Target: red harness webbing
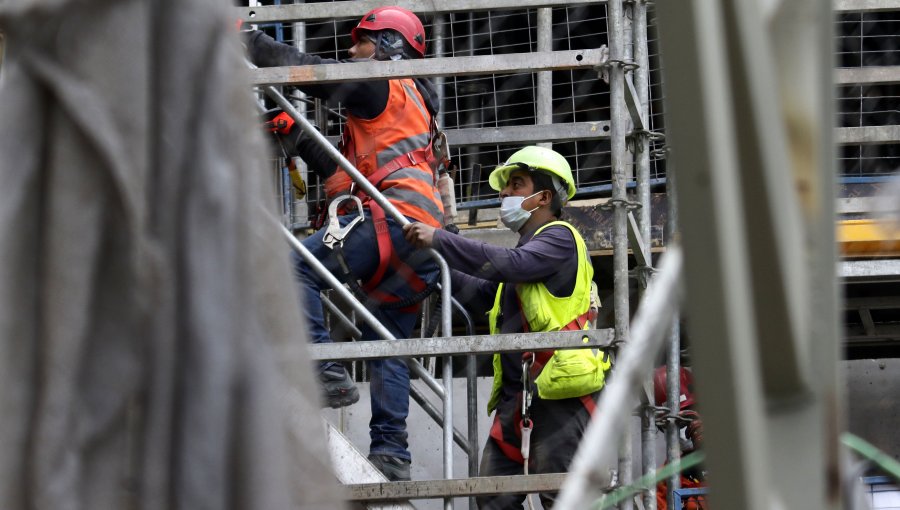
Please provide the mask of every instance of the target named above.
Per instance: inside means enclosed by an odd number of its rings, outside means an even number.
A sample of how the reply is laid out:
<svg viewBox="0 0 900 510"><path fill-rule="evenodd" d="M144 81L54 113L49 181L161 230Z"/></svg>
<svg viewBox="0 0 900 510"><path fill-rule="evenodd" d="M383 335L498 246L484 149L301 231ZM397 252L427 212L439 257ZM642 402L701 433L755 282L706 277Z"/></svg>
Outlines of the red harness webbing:
<svg viewBox="0 0 900 510"><path fill-rule="evenodd" d="M500 417L498 411L490 429L489 436L494 439L498 447L509 459L524 464L524 458L519 448L507 442L504 438ZM591 307L587 311L564 326L559 330L566 331L582 330L587 322L595 320L597 312ZM535 358L531 368L532 379L536 378L556 350L535 351ZM578 397L591 416L596 409L596 404L591 394ZM517 437L521 438L521 413L516 411L513 429ZM526 321L524 327L524 332L531 331ZM523 353L524 357L529 353ZM521 313L521 303L519 303Z"/></svg>
<svg viewBox="0 0 900 510"><path fill-rule="evenodd" d="M399 301L399 297L377 290L386 274L388 267L392 267L396 273L404 278L416 294L427 288L425 283L412 268L398 257L390 236L385 213L381 206L364 193L360 191L359 196L371 212L376 235L379 257L379 265L372 277L364 283L363 288L371 298L386 303ZM431 152L429 147L417 150L398 156L381 167L367 178L371 184L377 188L380 183L391 174L399 169L415 165L427 160L427 153ZM401 309L405 311L416 311L418 304Z"/></svg>

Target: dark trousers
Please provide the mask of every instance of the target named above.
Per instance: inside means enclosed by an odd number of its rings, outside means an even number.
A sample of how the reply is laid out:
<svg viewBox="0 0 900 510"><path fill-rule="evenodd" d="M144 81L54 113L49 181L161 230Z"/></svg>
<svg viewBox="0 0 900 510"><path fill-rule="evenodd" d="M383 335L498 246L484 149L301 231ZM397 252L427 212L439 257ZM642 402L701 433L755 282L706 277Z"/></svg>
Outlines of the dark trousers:
<svg viewBox="0 0 900 510"><path fill-rule="evenodd" d="M386 359L368 361L371 386L370 453L390 455L410 460L407 441L406 421L409 405L409 369L404 359ZM300 284L300 293L303 311L308 323L310 339L314 343L333 342L325 323L320 292L329 287L298 255L292 253L296 276ZM375 273L378 266L378 245L371 217L367 209L365 221L357 225L344 240L343 249L345 260L354 277L366 281ZM410 264L424 281L432 282L437 279L439 271L436 263L423 250L417 250L406 242L400 225L391 218L387 222L393 245L398 257ZM398 339L408 338L416 325L417 313L406 310L371 309L376 318ZM345 277L333 250L323 244L325 227L301 242L307 249L334 274L344 281ZM402 298L414 294L406 279L389 268L379 289ZM368 325L361 325L362 340L383 340ZM356 215L339 216L340 225L346 226ZM320 364L320 370L334 363Z"/></svg>
<svg viewBox="0 0 900 510"><path fill-rule="evenodd" d="M529 474L560 473L566 472L576 452L581 439L590 421L589 410L577 399L569 399L557 401L540 400L536 397L530 413L534 424L531 438ZM496 440L490 437L483 450L479 476L507 476L524 474L523 464L506 456L498 445ZM505 494L499 495L476 497L478 509L493 510L522 509L526 494ZM539 493L540 500L546 510L551 508L556 498L557 493Z"/></svg>

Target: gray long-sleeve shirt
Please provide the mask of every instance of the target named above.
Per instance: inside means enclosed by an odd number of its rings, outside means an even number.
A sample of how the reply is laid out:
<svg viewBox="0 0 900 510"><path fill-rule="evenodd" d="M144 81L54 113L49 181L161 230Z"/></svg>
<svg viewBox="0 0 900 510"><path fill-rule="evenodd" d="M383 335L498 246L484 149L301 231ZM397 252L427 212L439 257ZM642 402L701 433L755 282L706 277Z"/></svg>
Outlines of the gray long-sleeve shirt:
<svg viewBox="0 0 900 510"><path fill-rule="evenodd" d="M570 295L574 288L578 265L576 244L571 231L563 226L550 226L535 236L530 232L523 234L515 248L502 248L441 230L434 231L434 248L442 254L453 271L452 276L453 295L461 302L476 310L490 310L500 281L505 283L501 307L502 321L499 325L501 333L516 333L525 331L524 322L513 284L543 282L552 294L560 296ZM502 400L513 399L520 388L519 382L521 375L521 355L516 353L502 356L504 387Z"/></svg>

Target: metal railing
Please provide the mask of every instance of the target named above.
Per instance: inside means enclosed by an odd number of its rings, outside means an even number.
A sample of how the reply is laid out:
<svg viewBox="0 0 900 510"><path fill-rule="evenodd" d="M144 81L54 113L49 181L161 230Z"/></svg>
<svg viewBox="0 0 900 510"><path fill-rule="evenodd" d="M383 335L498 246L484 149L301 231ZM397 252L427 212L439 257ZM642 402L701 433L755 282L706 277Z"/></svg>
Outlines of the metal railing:
<svg viewBox="0 0 900 510"><path fill-rule="evenodd" d="M432 2L411 0L402 5L418 13L433 16L431 25L437 58L388 66L372 63L315 69L334 82L364 75L371 79L417 75L442 77L455 94L445 100L453 104L445 116L451 143L466 150L454 149L465 177L457 180L457 195L464 198L461 208L490 206L496 202L479 191L488 175L475 169L500 163L513 144L548 142L563 144L575 164L579 188L586 193L612 195L609 206L614 213L614 294L616 345L623 345L618 371L628 372L634 386L648 374L646 367L622 369L622 364L642 328L649 327L637 320L629 324L627 213L634 208L637 218L632 236L649 247L649 186L665 182L669 196L669 239L673 235L676 212L673 177L663 180L660 163L666 163L665 141L657 132L662 131L662 82L657 77L662 66L657 50L654 9L643 0L509 2L502 0L483 2L460 1L437 5ZM377 4L367 1L264 7L242 12L249 22L265 22L348 18L347 24ZM606 22L610 54L607 58L593 51L599 44L583 49L569 43L571 24L564 21L566 36L554 38L552 32L557 17L569 18L570 13L593 13L580 19L593 30ZM667 397L671 415L678 414L680 347L677 313L666 313L664 329L667 343ZM872 125L863 123L837 131L838 144L863 147L900 142L896 124ZM889 63L876 69L839 69L835 82L841 85L897 84L897 66ZM637 274L642 290L642 308L655 291L645 287L653 271L650 254L631 246L645 274ZM834 3L839 12L869 9L883 11L897 2L850 2L839 0ZM282 70L255 73L257 83L290 84L297 77ZM665 431L669 463L679 456L676 423L670 420ZM553 102L553 92L560 84L546 79L550 73L571 73L564 85L570 88L562 101ZM525 30L526 50L501 38L511 30ZM520 107L534 103L533 114L503 116L500 106ZM619 484L627 483L632 452L622 451ZM339 51L339 23L323 29L324 38L333 38L333 50ZM653 442L653 420L643 421L644 453ZM597 93L598 70L609 76L610 93ZM670 506L678 486L677 475L668 481ZM643 456L644 472L653 471L655 458ZM644 493L644 508L653 508L652 493ZM490 10L517 11L495 15ZM586 154L583 150L585 142L592 144ZM637 406L646 414L650 406ZM329 128L338 132L339 121ZM479 53L483 43L490 51ZM641 321L661 320L642 316ZM651 398L644 392L645 405ZM633 185L637 194L628 194Z"/></svg>

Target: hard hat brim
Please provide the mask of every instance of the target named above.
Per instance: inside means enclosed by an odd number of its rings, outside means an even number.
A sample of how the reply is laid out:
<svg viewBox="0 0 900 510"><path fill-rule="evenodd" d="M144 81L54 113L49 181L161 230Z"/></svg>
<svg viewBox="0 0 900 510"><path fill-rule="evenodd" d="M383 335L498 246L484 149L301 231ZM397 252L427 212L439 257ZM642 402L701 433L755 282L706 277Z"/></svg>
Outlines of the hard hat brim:
<svg viewBox="0 0 900 510"><path fill-rule="evenodd" d="M556 177L556 173L538 168L533 168L521 163L515 163L496 167L491 173L488 178L488 182L491 188L499 192L505 187L510 175L514 170L537 171L545 172ZM576 189L565 182L567 189L567 196L565 201L569 200L575 195Z"/></svg>
<svg viewBox="0 0 900 510"><path fill-rule="evenodd" d="M489 176L488 181L491 188L499 192L505 187L508 181L510 173L514 170L520 170L518 169L526 170L527 167L523 168L520 164L511 164L509 165L502 165L495 168Z"/></svg>

